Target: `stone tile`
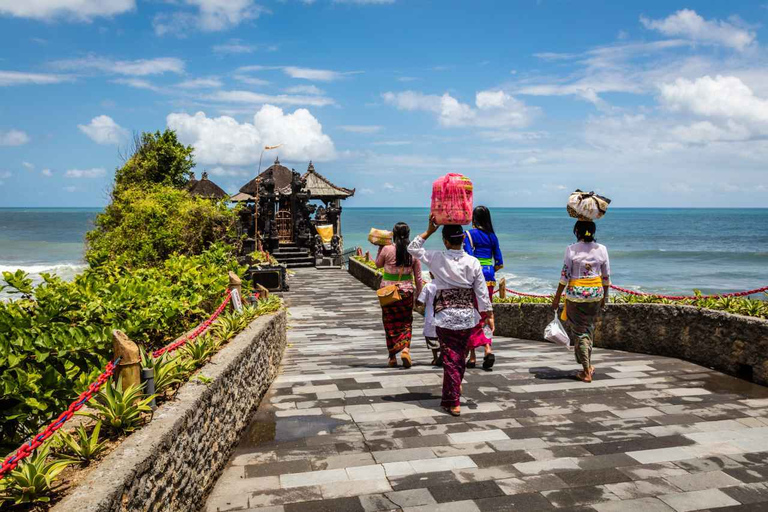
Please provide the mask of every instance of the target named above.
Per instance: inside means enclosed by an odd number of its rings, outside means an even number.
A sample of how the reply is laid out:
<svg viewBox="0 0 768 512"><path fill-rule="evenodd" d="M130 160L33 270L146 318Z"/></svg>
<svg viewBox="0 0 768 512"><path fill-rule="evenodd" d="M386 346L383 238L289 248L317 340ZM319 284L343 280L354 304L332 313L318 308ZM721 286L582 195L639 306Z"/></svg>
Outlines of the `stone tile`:
<svg viewBox="0 0 768 512"><path fill-rule="evenodd" d="M682 447L673 447L671 448L664 448L640 451L628 452L627 455L633 458L642 464L684 460L691 458L691 452Z"/></svg>
<svg viewBox="0 0 768 512"><path fill-rule="evenodd" d="M383 451L374 451L372 454L376 462L379 463L398 462L411 460L432 458L436 458L435 453L429 448L413 448L411 449L407 449Z"/></svg>
<svg viewBox="0 0 768 512"><path fill-rule="evenodd" d="M479 443L460 444L445 446L438 446L431 448L437 457L443 457L465 455L472 455L486 453L494 453L494 450L486 443L483 442Z"/></svg>
<svg viewBox="0 0 768 512"><path fill-rule="evenodd" d="M363 494L376 493L384 493L392 490L390 483L385 477L378 479L349 481L337 482L326 484L320 486L322 495L324 500L347 497L359 496Z"/></svg>
<svg viewBox="0 0 768 512"><path fill-rule="evenodd" d="M443 471L441 472L422 474L415 474L399 477L388 477L394 491L398 491L411 489L424 488L445 484L458 484L460 483L452 471Z"/></svg>
<svg viewBox="0 0 768 512"><path fill-rule="evenodd" d="M476 454L469 456L476 463L478 468L485 468L495 466L499 466L510 465L518 463L533 461L533 457L526 452L521 450L522 451L506 452L500 452Z"/></svg>
<svg viewBox="0 0 768 512"><path fill-rule="evenodd" d="M294 461L279 462L249 465L244 466L245 478L254 478L268 476L274 476L283 474L309 472L313 470L309 460L298 460Z"/></svg>
<svg viewBox="0 0 768 512"><path fill-rule="evenodd" d="M348 476L345 469L337 469L333 470L315 471L305 473L285 474L280 476L281 487L285 489L299 487L310 486L335 482L339 482L348 480Z"/></svg>
<svg viewBox="0 0 768 512"><path fill-rule="evenodd" d="M560 472L575 469L579 469L575 459L573 458L556 458L558 459L540 460L514 464L515 468L522 473L528 475L533 475L543 473L549 473Z"/></svg>
<svg viewBox="0 0 768 512"><path fill-rule="evenodd" d="M284 506L285 512L365 512L358 498L340 498L338 499L332 499L299 503L293 503Z"/></svg>
<svg viewBox="0 0 768 512"><path fill-rule="evenodd" d="M250 507L256 508L260 508L278 505L282 505L300 502L322 500L322 494L319 486L283 489L254 493L247 497Z"/></svg>
<svg viewBox="0 0 768 512"><path fill-rule="evenodd" d="M436 501L428 489L423 488L421 489L417 489L398 491L385 493L385 495L388 500L399 508L415 507L416 506L436 504Z"/></svg>
<svg viewBox="0 0 768 512"><path fill-rule="evenodd" d="M495 512L526 511L545 512L557 510L545 497L538 493L522 494L484 498L473 500L481 512Z"/></svg>
<svg viewBox="0 0 768 512"><path fill-rule="evenodd" d="M725 473L745 483L768 482L768 465L762 466L756 465L746 467L729 469L724 470Z"/></svg>
<svg viewBox="0 0 768 512"><path fill-rule="evenodd" d="M633 466L637 464L636 460L623 453L616 454L602 455L587 457L580 457L576 458L576 462L581 469L588 470L614 468L629 466Z"/></svg>
<svg viewBox="0 0 768 512"><path fill-rule="evenodd" d="M369 453L356 453L354 454L333 456L312 461L312 469L317 470L337 469L342 468L370 465L375 463L373 456Z"/></svg>
<svg viewBox="0 0 768 512"><path fill-rule="evenodd" d="M710 471L708 472L701 472L688 475L672 476L664 478L682 491L695 491L707 489L712 489L742 484L739 480L721 471Z"/></svg>
<svg viewBox="0 0 768 512"><path fill-rule="evenodd" d="M520 476L521 474L511 465L496 466L481 468L469 468L457 470L453 471L460 483L465 483L489 480L498 480Z"/></svg>
<svg viewBox="0 0 768 512"><path fill-rule="evenodd" d="M594 504L593 507L597 512L635 512L639 511L646 512L673 512L675 510L657 498L648 497L646 498L635 499L624 501L613 501Z"/></svg>
<svg viewBox="0 0 768 512"><path fill-rule="evenodd" d="M510 495L520 494L550 490L567 488L568 484L555 475L551 474L544 474L546 475L530 476L526 477L505 479L496 481L497 485L501 488L504 493Z"/></svg>
<svg viewBox="0 0 768 512"><path fill-rule="evenodd" d="M610 484L621 482L626 482L630 480L628 476L612 468L604 469L587 470L581 469L574 471L566 471L558 473L558 477L572 487L591 486Z"/></svg>
<svg viewBox="0 0 768 512"><path fill-rule="evenodd" d="M590 487L582 487L545 491L541 493L554 505L559 508L574 507L590 505L607 501L617 500L619 499L603 486L592 486Z"/></svg>
<svg viewBox="0 0 768 512"><path fill-rule="evenodd" d="M704 490L663 495L657 497L678 512L685 512L737 505L740 503L718 489L710 489Z"/></svg>
<svg viewBox="0 0 768 512"><path fill-rule="evenodd" d="M496 430L474 431L450 434L448 435L449 441L453 444L480 443L480 442L493 441L508 440L509 438L503 431L498 429Z"/></svg>
<svg viewBox="0 0 768 512"><path fill-rule="evenodd" d="M469 500L433 505L425 505L414 507L408 507L403 509L403 512L480 512L476 504L470 500Z"/></svg>
<svg viewBox="0 0 768 512"><path fill-rule="evenodd" d="M692 473L699 472L715 471L727 469L733 469L742 468L741 464L738 463L726 456L714 456L716 457L700 458L678 461L673 462L675 465L684 469Z"/></svg>
<svg viewBox="0 0 768 512"><path fill-rule="evenodd" d="M438 503L442 503L504 495L504 493L494 481L482 481L455 485L450 484L431 487L428 490Z"/></svg>
<svg viewBox="0 0 768 512"><path fill-rule="evenodd" d="M651 478L647 480L638 480L626 482L607 484L606 488L622 500L633 500L638 498L658 496L664 494L674 494L680 490L662 478Z"/></svg>
<svg viewBox="0 0 768 512"><path fill-rule="evenodd" d="M528 450L548 447L548 443L540 438L525 438L521 439L516 439L494 440L487 443L496 451L505 451Z"/></svg>
<svg viewBox="0 0 768 512"><path fill-rule="evenodd" d="M752 483L720 489L726 494L743 504L762 504L768 511L768 484L764 483Z"/></svg>

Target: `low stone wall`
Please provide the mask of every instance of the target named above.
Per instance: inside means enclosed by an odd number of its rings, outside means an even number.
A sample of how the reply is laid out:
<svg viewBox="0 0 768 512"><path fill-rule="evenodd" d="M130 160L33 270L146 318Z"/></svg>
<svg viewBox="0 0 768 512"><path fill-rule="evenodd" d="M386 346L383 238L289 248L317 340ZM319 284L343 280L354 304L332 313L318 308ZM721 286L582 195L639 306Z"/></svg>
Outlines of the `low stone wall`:
<svg viewBox="0 0 768 512"><path fill-rule="evenodd" d="M669 356L683 359L764 385L768 385L768 321L759 319L688 306L645 304L609 304L597 323L595 337L595 346L655 355ZM498 304L494 305L497 333L501 335L523 339L542 340L545 327L554 317L547 304Z"/></svg>
<svg viewBox="0 0 768 512"><path fill-rule="evenodd" d="M256 319L248 328L233 339L198 373L213 380L208 384L192 381L181 388L173 401L166 403L156 411L151 422L126 439L110 454L53 510L57 512L158 511L197 511L224 468L245 427L276 375L286 343L286 315L285 311Z"/></svg>
<svg viewBox="0 0 768 512"><path fill-rule="evenodd" d="M351 274L361 282L370 288L376 290L379 288L382 277L378 272L352 258L350 258L348 266L348 272Z"/></svg>

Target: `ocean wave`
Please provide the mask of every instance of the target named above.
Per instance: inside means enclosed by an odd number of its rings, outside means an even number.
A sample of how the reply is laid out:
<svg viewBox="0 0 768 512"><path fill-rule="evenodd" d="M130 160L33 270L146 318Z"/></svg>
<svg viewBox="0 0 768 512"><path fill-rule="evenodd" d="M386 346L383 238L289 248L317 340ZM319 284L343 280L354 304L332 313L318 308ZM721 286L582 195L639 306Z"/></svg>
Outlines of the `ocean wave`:
<svg viewBox="0 0 768 512"><path fill-rule="evenodd" d="M87 264L83 263L60 263L56 264L36 264L28 265L0 264L0 272L16 272L17 270L21 270L27 273L41 275L39 274L46 273L55 274L64 277L64 275L73 275L81 271L87 267Z"/></svg>

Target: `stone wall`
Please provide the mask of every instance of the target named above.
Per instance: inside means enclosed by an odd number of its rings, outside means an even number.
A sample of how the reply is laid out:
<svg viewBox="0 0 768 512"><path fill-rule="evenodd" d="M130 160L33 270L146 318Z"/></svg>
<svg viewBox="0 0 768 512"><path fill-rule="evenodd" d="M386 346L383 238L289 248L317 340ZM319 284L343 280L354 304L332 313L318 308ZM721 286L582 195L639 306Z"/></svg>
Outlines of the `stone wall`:
<svg viewBox="0 0 768 512"><path fill-rule="evenodd" d="M198 373L213 380L208 384L192 381L182 387L173 401L163 404L155 413L151 422L127 438L94 469L53 511L59 512L156 511L197 511L224 468L245 427L276 375L286 343L286 316L285 311L259 318L230 342Z"/></svg>
<svg viewBox="0 0 768 512"><path fill-rule="evenodd" d="M382 277L378 272L350 257L348 268L349 273L351 274L361 282L370 288L376 290L379 288Z"/></svg>
<svg viewBox="0 0 768 512"><path fill-rule="evenodd" d="M595 346L627 351L680 358L761 384L768 385L768 321L759 319L688 306L645 304L610 304L596 325ZM523 339L542 340L545 327L554 317L547 304L494 304L497 334Z"/></svg>

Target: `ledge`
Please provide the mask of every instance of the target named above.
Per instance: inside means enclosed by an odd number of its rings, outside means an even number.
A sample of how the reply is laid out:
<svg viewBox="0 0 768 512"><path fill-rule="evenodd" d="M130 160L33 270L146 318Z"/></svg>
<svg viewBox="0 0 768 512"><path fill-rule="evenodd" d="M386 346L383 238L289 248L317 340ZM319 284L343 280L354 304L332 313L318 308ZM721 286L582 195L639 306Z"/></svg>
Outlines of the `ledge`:
<svg viewBox="0 0 768 512"><path fill-rule="evenodd" d="M52 510L56 512L91 512L159 510L176 511L197 511L224 468L242 432L276 375L286 343L286 312L280 312L258 318L214 356L212 360L197 373L213 379L208 385L193 381L182 386L173 401L165 403L155 413L152 421L126 439L88 474L87 478Z"/></svg>
<svg viewBox="0 0 768 512"><path fill-rule="evenodd" d="M683 359L764 385L768 385L768 321L761 319L688 306L645 304L609 304L596 324L595 345L600 347ZM497 333L503 336L543 341L543 333L546 326L554 317L548 304L533 304L495 303L494 308Z"/></svg>
<svg viewBox="0 0 768 512"><path fill-rule="evenodd" d="M362 283L371 289L378 290L382 278L381 274L352 258L349 258L348 272L356 278Z"/></svg>

